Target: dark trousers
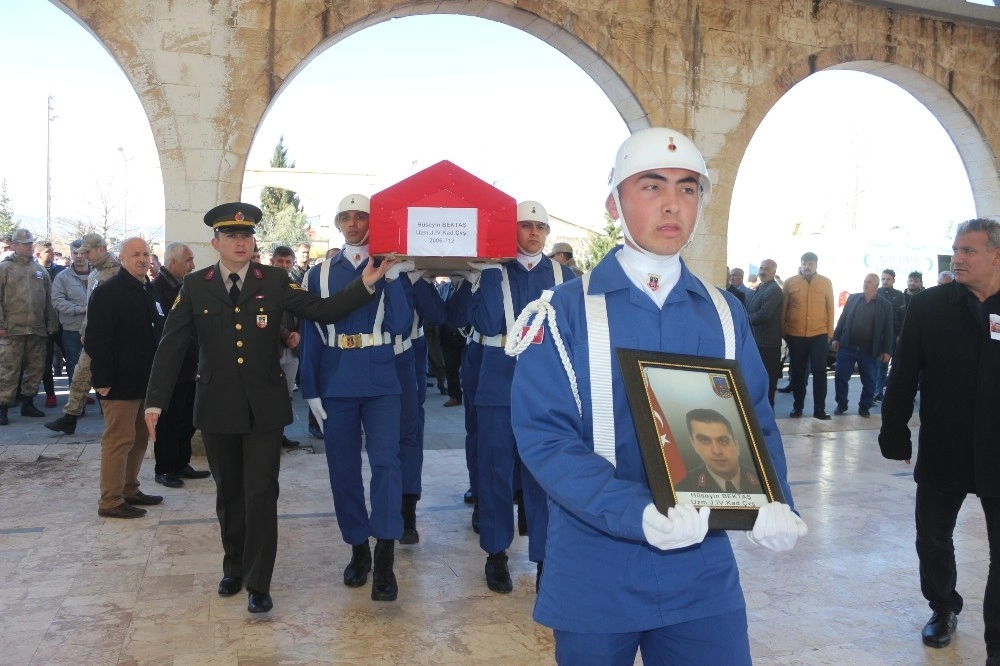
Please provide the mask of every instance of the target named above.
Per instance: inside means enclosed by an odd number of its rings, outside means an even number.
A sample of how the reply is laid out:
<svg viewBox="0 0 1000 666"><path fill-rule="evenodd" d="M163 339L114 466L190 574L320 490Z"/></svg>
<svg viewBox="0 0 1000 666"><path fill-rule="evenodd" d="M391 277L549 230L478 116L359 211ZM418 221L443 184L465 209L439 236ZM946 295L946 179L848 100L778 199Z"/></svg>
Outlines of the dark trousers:
<svg viewBox="0 0 1000 666"><path fill-rule="evenodd" d="M277 508L282 428L266 431L253 431L247 434L202 433L208 460L217 488L216 506L224 551L223 576L242 577L247 588L262 592L269 592L277 547Z"/></svg>
<svg viewBox="0 0 1000 666"><path fill-rule="evenodd" d="M60 346L62 328L58 332L48 334L46 345L46 354L43 378L42 379L45 392L47 396L55 395L53 364L57 350L60 357L64 356Z"/></svg>
<svg viewBox="0 0 1000 666"><path fill-rule="evenodd" d="M964 598L956 591L957 575L953 536L958 513L966 497L966 493L935 489L924 484L917 484L915 509L916 529L916 549L919 561L921 590L932 610L961 612ZM988 647L1000 647L1000 574L995 568L1000 565L1000 497L984 497L980 499L985 517L990 556L990 563L984 598L983 612L985 627L985 640Z"/></svg>
<svg viewBox="0 0 1000 666"><path fill-rule="evenodd" d="M875 390L879 359L872 355L870 346L865 348L853 345L839 347L837 353L835 371L835 398L838 406L846 408L848 403L849 381L855 365L858 367L862 386L859 406L867 409L872 406Z"/></svg>
<svg viewBox="0 0 1000 666"><path fill-rule="evenodd" d="M441 345L447 382L447 391L449 396L458 400L462 400L462 392L460 375L466 343L464 337L455 330L441 327Z"/></svg>
<svg viewBox="0 0 1000 666"><path fill-rule="evenodd" d="M826 334L816 336L806 337L789 336L787 339L789 348L791 379L793 398L793 409L803 410L806 390L807 377L811 372L813 380L813 392L814 414L824 413L827 392L826 361L828 345L828 338Z"/></svg>
<svg viewBox="0 0 1000 666"><path fill-rule="evenodd" d="M768 399L772 409L774 406L774 399L778 381L782 374L782 368L781 347L780 345L771 347L758 346L758 350L760 354L765 370L768 376Z"/></svg>
<svg viewBox="0 0 1000 666"><path fill-rule="evenodd" d="M192 380L176 384L167 410L162 413L157 423L154 449L156 474L176 474L190 463L191 455L191 441L196 429L193 424L193 416L196 382Z"/></svg>

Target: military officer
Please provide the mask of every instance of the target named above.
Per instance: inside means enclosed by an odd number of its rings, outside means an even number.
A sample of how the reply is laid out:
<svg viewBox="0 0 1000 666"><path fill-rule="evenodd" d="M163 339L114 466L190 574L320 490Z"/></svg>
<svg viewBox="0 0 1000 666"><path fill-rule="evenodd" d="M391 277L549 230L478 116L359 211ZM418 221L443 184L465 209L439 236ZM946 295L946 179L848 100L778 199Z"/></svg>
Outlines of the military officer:
<svg viewBox="0 0 1000 666"><path fill-rule="evenodd" d="M213 229L212 247L220 254L220 262L187 275L167 319L163 336L155 357L146 397L146 421L152 434L160 415L168 406L192 331L200 345L194 416L194 423L202 432L209 464L217 486L217 510L225 556L218 594L229 597L247 586L249 612L267 612L273 607L269 591L277 544L277 519L278 475L283 427L292 421L291 407L277 353L282 315L286 310L306 318L331 324L371 300L375 285L393 262L366 269L340 292L324 300L291 283L285 270L250 262L256 225L262 212L253 205L237 202L216 206L205 215L204 223Z"/></svg>

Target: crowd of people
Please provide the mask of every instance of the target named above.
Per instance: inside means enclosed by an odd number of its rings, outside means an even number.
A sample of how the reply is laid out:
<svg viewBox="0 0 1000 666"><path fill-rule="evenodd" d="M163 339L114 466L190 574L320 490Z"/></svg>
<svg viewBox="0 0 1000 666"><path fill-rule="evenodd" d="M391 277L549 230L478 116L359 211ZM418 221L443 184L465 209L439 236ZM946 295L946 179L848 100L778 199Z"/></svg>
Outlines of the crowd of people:
<svg viewBox="0 0 1000 666"><path fill-rule="evenodd" d="M219 205L203 216L219 261L197 270L190 245L167 244L162 263L142 238L125 238L115 254L97 233L73 241L63 266L50 244L18 228L0 265L0 425L8 425L13 405L28 419L45 415L34 403L40 383L51 397L55 360L63 357L71 393L60 417L43 425L56 432L73 433L94 389L104 414L97 513L104 518L140 518L165 498L140 490L139 472L150 437L154 441L155 482L169 488L213 476L223 555L218 594L227 598L246 588L249 613L271 611L270 586L278 543L278 473L282 448L298 446L283 431L293 420L291 394L300 390L310 414L310 433L323 438L333 504L344 549L343 584L355 588L371 582L372 601L396 601L395 548L420 543L417 510L422 491L424 405L431 386L465 411L468 502L484 559L484 583L496 594L513 591L507 554L516 530L529 538L528 556L536 565L534 618L554 630L556 659L563 664L631 664L640 651L645 663L750 664L748 618L733 550L726 532L709 526L714 505L686 501L700 492L759 493L760 471L739 458L741 434L720 411L698 407L687 410L687 433L701 461L669 509L655 505L616 348L734 360L741 370L780 493L764 497L746 534L753 543L775 552L788 551L809 531L795 507L773 408L787 344L793 419L802 417L811 373L814 418L826 421L826 352L836 351L836 416L848 412L848 379L856 367L861 375L860 417L884 399L880 445L886 458L911 461L909 420L917 391L921 398L916 520L921 589L934 612L921 637L931 648L948 645L961 611L951 534L960 505L970 491L981 496L991 543L1000 534L993 375L1000 355L1000 223L975 219L958 226L952 270L939 274L939 286L924 291L920 272L910 273L905 292L894 290L895 271L867 275L834 322L834 293L813 252L803 254L796 274L780 283L775 260L765 258L748 286L743 269L733 268L724 291L694 275L679 254L692 240L713 188L704 159L692 141L675 130L652 128L634 133L618 150L606 199L607 215L621 223L625 241L584 274L567 243L548 245L548 211L535 200L517 204L516 256L504 261L474 259L466 269L437 272L369 252L370 200L358 192L343 197L334 222L346 241L313 265L310 245L277 246L263 257L253 237L262 211L241 201ZM990 572L983 607L990 664L1000 659L1000 581ZM191 467L191 442L200 429L210 471ZM362 473L363 451L371 469L367 490Z"/></svg>

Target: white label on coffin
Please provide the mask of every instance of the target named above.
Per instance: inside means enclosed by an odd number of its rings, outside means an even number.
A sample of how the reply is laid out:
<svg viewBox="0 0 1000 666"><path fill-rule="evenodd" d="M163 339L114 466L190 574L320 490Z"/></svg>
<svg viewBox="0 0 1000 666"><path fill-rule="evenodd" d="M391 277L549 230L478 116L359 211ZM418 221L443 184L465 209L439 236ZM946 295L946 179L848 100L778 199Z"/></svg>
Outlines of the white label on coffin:
<svg viewBox="0 0 1000 666"><path fill-rule="evenodd" d="M408 211L407 230L407 247L406 254L412 256L477 256L477 230L478 208L444 208L410 207Z"/></svg>

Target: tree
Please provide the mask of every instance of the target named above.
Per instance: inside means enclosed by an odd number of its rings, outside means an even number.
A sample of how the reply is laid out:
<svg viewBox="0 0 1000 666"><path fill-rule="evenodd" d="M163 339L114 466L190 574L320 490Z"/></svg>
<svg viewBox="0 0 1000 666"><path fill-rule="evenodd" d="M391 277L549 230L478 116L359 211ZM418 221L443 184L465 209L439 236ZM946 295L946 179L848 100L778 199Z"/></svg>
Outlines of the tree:
<svg viewBox="0 0 1000 666"><path fill-rule="evenodd" d="M291 244L307 239L307 218L298 196L294 191L272 187L264 187L261 192L261 206L263 217L257 227L257 235L263 243L281 242L287 244ZM287 150L281 136L275 148L270 164L271 168L295 168L295 163L288 160Z"/></svg>
<svg viewBox="0 0 1000 666"><path fill-rule="evenodd" d="M13 218L13 211L11 202L8 193L7 179L3 179L0 185L0 236L5 236L12 233L17 226Z"/></svg>
<svg viewBox="0 0 1000 666"><path fill-rule="evenodd" d="M622 233L620 225L605 212L605 224L604 233L593 238L588 242L586 251L582 262L584 270L589 270L595 266L600 260L619 244L622 238Z"/></svg>

